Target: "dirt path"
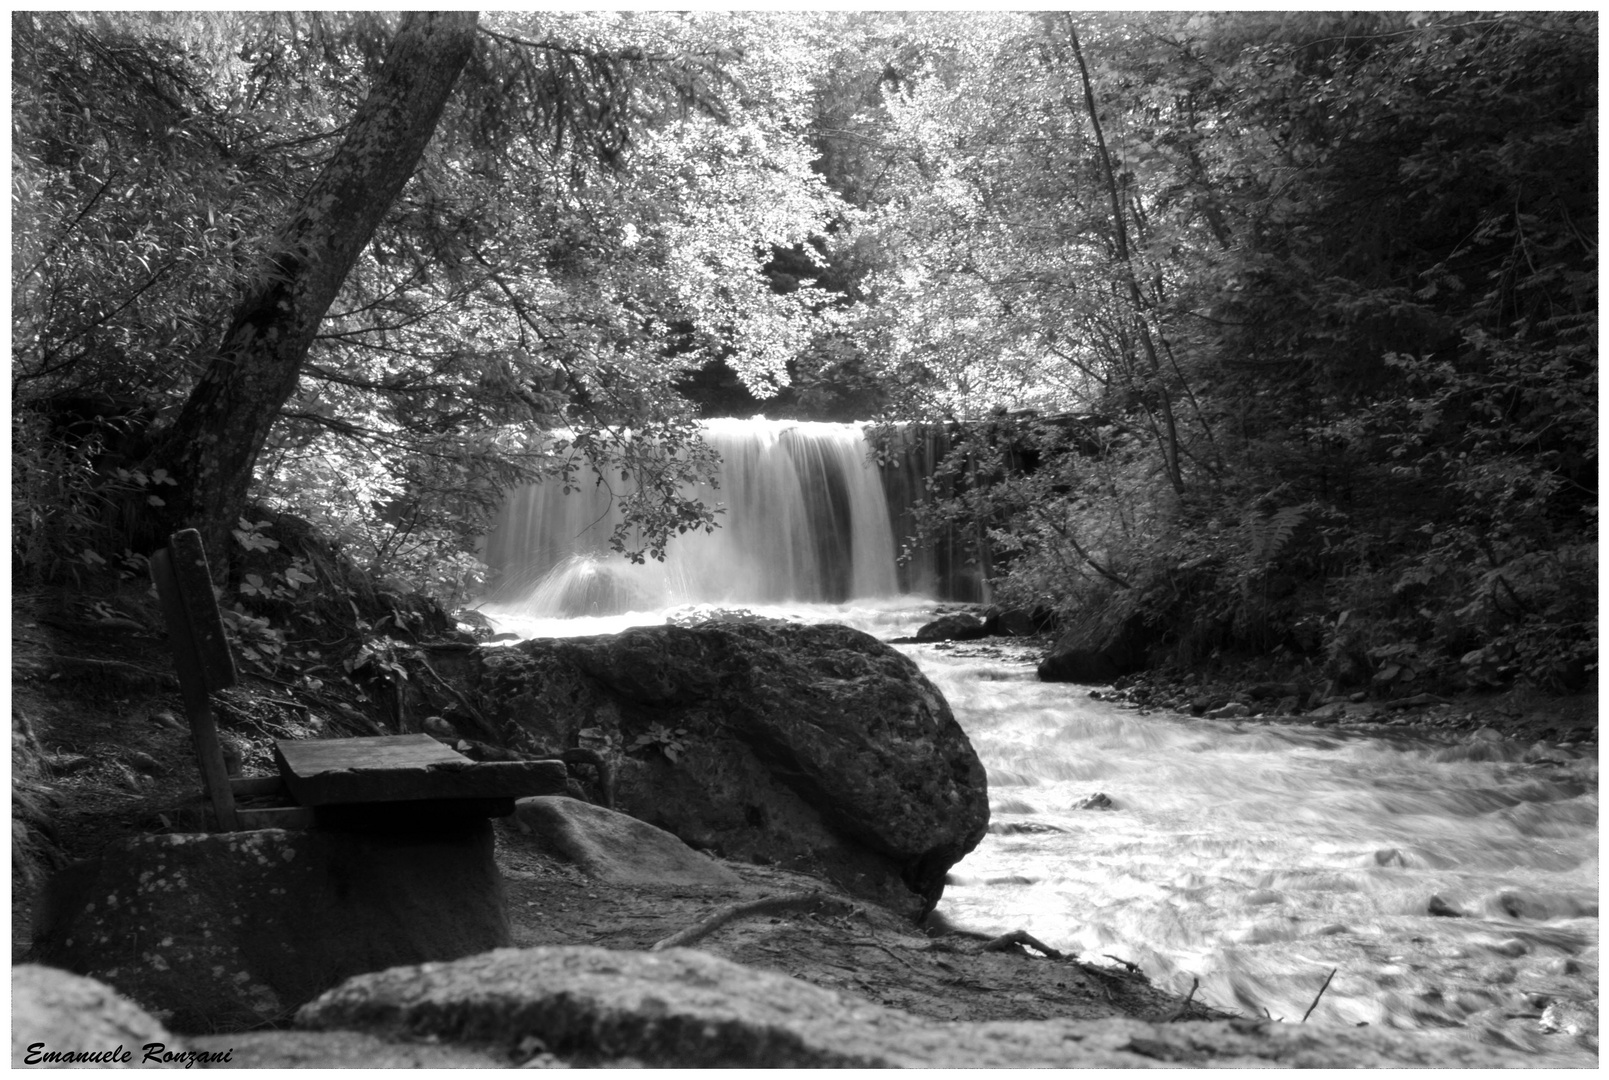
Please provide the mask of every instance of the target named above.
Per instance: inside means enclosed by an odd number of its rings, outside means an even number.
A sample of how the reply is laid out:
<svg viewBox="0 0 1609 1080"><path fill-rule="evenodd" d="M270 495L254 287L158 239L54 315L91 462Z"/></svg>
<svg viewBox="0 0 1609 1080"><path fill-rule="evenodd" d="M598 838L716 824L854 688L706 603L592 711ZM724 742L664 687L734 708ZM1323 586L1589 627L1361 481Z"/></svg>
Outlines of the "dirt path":
<svg viewBox="0 0 1609 1080"><path fill-rule="evenodd" d="M821 891L841 897L847 914L786 913L733 920L692 946L749 966L771 970L932 1019L977 1021L1126 1016L1140 1019L1209 1018L1209 1012L1194 1005L1181 1012L1181 1001L1119 966L1048 958L1023 947L1001 952L983 952L984 942L961 934L932 938L892 914L845 897L820 880L785 871L727 862L743 881L734 889L651 888L604 886L585 878L573 867L544 856L511 823L497 823L497 859L505 877L516 946L586 944L621 949L643 949L698 922L725 905L779 895Z"/></svg>

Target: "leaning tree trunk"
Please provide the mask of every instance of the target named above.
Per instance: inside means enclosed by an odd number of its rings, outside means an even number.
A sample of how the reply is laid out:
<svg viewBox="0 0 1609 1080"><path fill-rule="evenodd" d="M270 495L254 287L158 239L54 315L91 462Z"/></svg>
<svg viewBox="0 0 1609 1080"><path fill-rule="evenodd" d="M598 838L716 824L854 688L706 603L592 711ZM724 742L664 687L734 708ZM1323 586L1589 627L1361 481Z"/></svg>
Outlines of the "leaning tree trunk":
<svg viewBox="0 0 1609 1080"><path fill-rule="evenodd" d="M153 456L180 483L163 512L162 529L197 527L217 567L227 561L229 531L242 511L258 456L282 407L295 390L302 365L321 322L359 254L418 166L455 84L472 51L477 18L474 12L409 13L403 17L377 79L351 120L346 137L275 239L208 367Z"/></svg>

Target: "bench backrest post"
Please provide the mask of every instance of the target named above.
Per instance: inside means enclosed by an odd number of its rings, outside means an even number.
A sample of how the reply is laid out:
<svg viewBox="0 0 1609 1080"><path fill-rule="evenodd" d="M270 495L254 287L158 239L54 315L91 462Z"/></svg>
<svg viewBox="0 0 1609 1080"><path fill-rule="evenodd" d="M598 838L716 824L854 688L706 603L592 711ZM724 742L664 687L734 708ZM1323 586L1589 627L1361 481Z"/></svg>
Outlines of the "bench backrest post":
<svg viewBox="0 0 1609 1080"><path fill-rule="evenodd" d="M171 535L169 547L155 553L149 563L164 614L184 704L194 740L201 777L222 831L236 831L239 827L232 792L210 704L210 693L236 684L236 674L213 590L210 572L198 532L190 528Z"/></svg>

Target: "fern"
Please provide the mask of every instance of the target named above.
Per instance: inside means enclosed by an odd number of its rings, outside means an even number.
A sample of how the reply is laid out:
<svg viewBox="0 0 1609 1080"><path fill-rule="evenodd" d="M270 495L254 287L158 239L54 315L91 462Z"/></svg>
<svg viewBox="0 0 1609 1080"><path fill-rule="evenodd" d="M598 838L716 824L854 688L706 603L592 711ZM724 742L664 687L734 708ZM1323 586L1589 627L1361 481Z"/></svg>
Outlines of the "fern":
<svg viewBox="0 0 1609 1080"><path fill-rule="evenodd" d="M1312 506L1306 503L1280 508L1269 514L1251 517L1246 523L1253 560L1265 566L1271 564L1282 553L1295 531L1307 517Z"/></svg>

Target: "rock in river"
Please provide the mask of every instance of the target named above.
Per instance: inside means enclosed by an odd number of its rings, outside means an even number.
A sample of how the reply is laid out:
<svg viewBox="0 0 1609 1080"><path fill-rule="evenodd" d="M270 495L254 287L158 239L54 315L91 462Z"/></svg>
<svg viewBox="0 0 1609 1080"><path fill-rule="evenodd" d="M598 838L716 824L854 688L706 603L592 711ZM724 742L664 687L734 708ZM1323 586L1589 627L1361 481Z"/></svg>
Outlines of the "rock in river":
<svg viewBox="0 0 1609 1080"><path fill-rule="evenodd" d="M908 658L869 635L843 626L757 621L651 626L593 638L542 639L433 657L438 672L462 691L506 741L553 753L582 745L616 756L615 807L716 854L823 874L850 892L915 915L938 900L947 870L982 839L989 819L984 769L943 697Z"/></svg>
<svg viewBox="0 0 1609 1080"><path fill-rule="evenodd" d="M915 639L919 642L974 640L986 636L985 623L972 614L961 612L944 615L925 624L916 631Z"/></svg>

